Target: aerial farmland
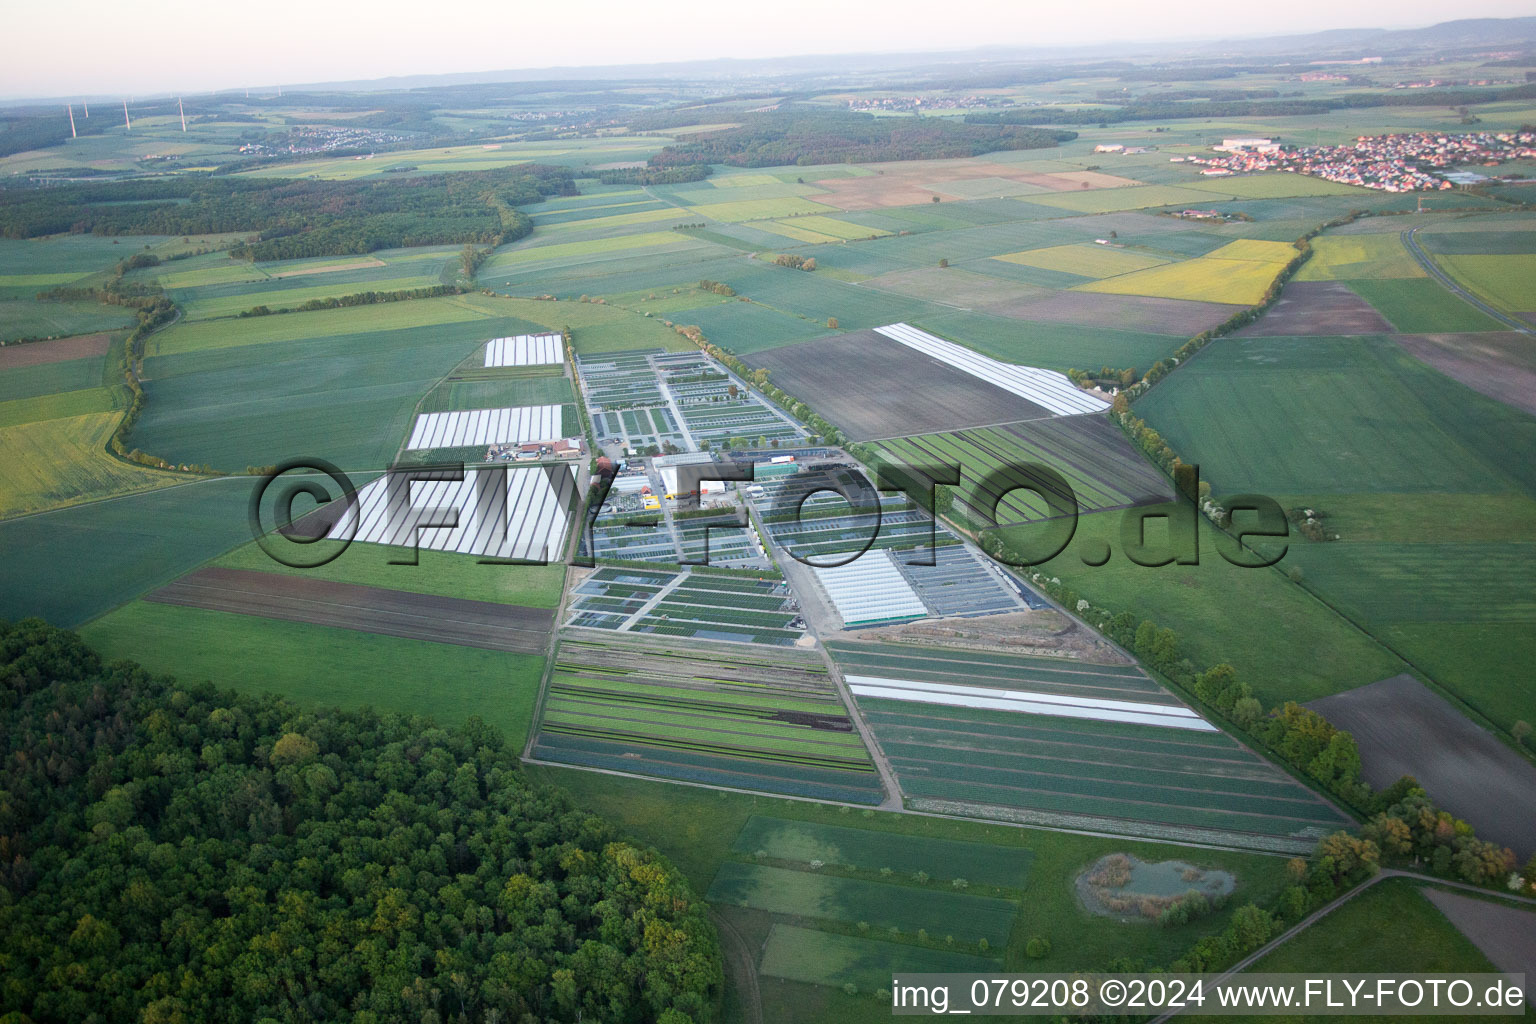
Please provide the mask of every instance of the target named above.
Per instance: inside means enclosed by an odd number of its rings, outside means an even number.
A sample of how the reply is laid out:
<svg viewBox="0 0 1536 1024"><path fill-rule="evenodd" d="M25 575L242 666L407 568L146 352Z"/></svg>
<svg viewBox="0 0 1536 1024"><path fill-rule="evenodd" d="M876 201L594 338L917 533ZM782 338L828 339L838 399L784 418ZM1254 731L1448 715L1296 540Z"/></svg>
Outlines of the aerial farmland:
<svg viewBox="0 0 1536 1024"><path fill-rule="evenodd" d="M1536 27L1517 20L1397 33L1127 53L755 61L479 75L156 98L0 106L0 641L7 805L2 1019L593 1020L763 1024L885 1020L898 975L1315 969L1513 971L1536 928L1536 592L1536 84ZM184 936L209 964L167 967L139 937L163 903ZM255 972L282 948L309 966L277 982ZM73 863L118 885L62 885ZM187 878L228 880L194 901Z"/></svg>

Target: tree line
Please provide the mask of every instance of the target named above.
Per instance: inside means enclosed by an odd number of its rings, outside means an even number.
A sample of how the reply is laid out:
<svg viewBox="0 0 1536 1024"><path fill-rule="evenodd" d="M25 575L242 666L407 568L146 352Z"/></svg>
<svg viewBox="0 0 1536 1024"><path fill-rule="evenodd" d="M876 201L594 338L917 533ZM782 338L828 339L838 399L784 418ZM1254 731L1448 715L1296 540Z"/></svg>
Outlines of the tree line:
<svg viewBox="0 0 1536 1024"><path fill-rule="evenodd" d="M33 619L0 628L0 1018L8 1022L383 1022L698 1022L711 1020L723 979L719 948L704 908L677 870L656 852L632 846L557 790L529 783L500 733L476 719L451 730L414 716L299 708L276 697L253 697L153 676L129 661L106 664L75 635Z"/></svg>
<svg viewBox="0 0 1536 1024"><path fill-rule="evenodd" d="M959 124L954 119L929 117L879 118L868 114L790 106L786 109L744 115L741 125L699 135L687 141L667 146L648 160L653 169L714 163L751 167L969 157L992 151L1049 148L1076 137L1076 133L1001 124Z"/></svg>
<svg viewBox="0 0 1536 1024"><path fill-rule="evenodd" d="M235 258L269 260L366 253L384 248L463 243L498 245L527 235L533 223L514 207L539 202L546 196L577 194L571 169L529 164L495 170L356 181L214 177L192 175L0 192L0 236L23 239L64 232L104 235L181 235L252 231L258 237L230 249Z"/></svg>

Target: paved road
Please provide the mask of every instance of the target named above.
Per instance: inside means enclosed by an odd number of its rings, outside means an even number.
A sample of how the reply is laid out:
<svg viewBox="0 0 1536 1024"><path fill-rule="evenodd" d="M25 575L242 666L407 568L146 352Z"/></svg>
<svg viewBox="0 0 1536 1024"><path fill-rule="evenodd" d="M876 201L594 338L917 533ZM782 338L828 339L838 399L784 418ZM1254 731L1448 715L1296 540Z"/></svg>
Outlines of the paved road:
<svg viewBox="0 0 1536 1024"><path fill-rule="evenodd" d="M1536 906L1536 898L1520 896L1509 893L1499 893L1467 884L1409 871L1394 869L1384 869L1371 878L1310 914L1295 925L1221 974L1211 979L1212 984L1220 984L1245 971L1273 951L1373 886L1389 878L1406 878L1487 896L1491 895L1527 905ZM1152 1019L1151 1024L1160 1024L1179 1014L1179 1010L1173 1010Z"/></svg>
<svg viewBox="0 0 1536 1024"><path fill-rule="evenodd" d="M1525 322L1502 312L1463 288L1444 272L1420 246L1415 236L1420 229L1416 227L1403 232L1401 236L1406 247L1427 273L1455 294L1493 319L1515 331L1527 334L1536 334L1536 328Z"/></svg>

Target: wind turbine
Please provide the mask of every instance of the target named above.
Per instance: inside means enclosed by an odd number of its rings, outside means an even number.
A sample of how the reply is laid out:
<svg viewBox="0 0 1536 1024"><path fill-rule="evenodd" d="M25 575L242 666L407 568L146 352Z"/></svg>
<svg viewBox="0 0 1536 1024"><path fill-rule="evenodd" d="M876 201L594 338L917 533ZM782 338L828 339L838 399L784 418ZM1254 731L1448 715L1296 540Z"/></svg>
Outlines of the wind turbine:
<svg viewBox="0 0 1536 1024"><path fill-rule="evenodd" d="M182 105L182 99L178 96L178 109L181 121L181 128L184 133L187 131L184 109Z"/></svg>
<svg viewBox="0 0 1536 1024"><path fill-rule="evenodd" d="M131 121L129 117L128 107L126 97L123 102L123 106L125 121L125 131L131 131Z"/></svg>
<svg viewBox="0 0 1536 1024"><path fill-rule="evenodd" d="M72 112L72 104L68 106L70 123L71 125L72 139L78 138Z"/></svg>
<svg viewBox="0 0 1536 1024"><path fill-rule="evenodd" d="M84 114L85 118L89 118L88 102L83 100Z"/></svg>

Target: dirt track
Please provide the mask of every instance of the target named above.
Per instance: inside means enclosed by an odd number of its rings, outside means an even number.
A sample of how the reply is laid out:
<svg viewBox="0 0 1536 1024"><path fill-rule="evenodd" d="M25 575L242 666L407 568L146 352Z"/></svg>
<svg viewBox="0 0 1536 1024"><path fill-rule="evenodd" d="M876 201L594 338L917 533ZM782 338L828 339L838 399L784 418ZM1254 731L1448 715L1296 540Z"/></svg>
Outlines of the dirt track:
<svg viewBox="0 0 1536 1024"><path fill-rule="evenodd" d="M205 568L194 572L148 594L145 600L450 644L510 652L541 653L546 649L553 611L332 582L300 576L221 568Z"/></svg>

